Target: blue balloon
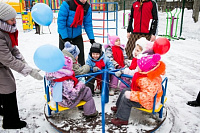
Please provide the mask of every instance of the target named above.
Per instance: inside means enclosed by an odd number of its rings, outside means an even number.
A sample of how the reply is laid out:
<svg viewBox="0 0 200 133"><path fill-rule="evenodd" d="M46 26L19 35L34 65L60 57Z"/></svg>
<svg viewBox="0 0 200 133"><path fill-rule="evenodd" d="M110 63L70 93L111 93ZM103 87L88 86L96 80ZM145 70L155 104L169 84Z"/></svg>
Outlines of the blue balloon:
<svg viewBox="0 0 200 133"><path fill-rule="evenodd" d="M48 44L44 45L43 45L36 49L35 53L34 54L34 62L37 67L42 70L46 72L55 72L63 67L65 62L64 56L60 49L59 49L55 46Z"/></svg>
<svg viewBox="0 0 200 133"><path fill-rule="evenodd" d="M43 3L38 3L34 5L31 11L32 17L34 21L40 25L44 26L48 26L52 23L53 17L53 13L50 7L47 5Z"/></svg>

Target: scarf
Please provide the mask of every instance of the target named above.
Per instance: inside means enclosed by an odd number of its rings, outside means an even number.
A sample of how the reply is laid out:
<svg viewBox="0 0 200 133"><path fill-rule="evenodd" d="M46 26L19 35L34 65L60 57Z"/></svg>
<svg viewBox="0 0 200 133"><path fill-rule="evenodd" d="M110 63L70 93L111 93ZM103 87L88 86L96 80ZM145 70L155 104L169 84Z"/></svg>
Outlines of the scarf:
<svg viewBox="0 0 200 133"><path fill-rule="evenodd" d="M129 69L132 70L136 69L137 65L137 58L133 58L130 66Z"/></svg>
<svg viewBox="0 0 200 133"><path fill-rule="evenodd" d="M75 29L78 25L82 25L83 21L84 14L84 10L83 5L80 4L75 0L74 1L77 6L75 14L74 19L71 25L69 26L71 27L75 27Z"/></svg>
<svg viewBox="0 0 200 133"><path fill-rule="evenodd" d="M8 32L10 38L12 43L12 47L17 46L18 46L18 29L16 32L12 33Z"/></svg>
<svg viewBox="0 0 200 133"><path fill-rule="evenodd" d="M105 64L102 58L101 60L97 61L95 61L95 66L101 69L102 71L102 68L106 67L105 66ZM102 75L98 75L96 76L97 78L97 87L96 88L100 90L102 87L101 81L102 77Z"/></svg>
<svg viewBox="0 0 200 133"><path fill-rule="evenodd" d="M120 47L121 46L112 46L112 51L114 59L119 65L119 66L124 67L125 66L124 63L124 58L123 53Z"/></svg>
<svg viewBox="0 0 200 133"><path fill-rule="evenodd" d="M58 82L62 82L66 80L69 80L70 79L74 81L74 87L77 85L78 81L78 80L75 76L75 75L74 71L72 76L66 76L61 78L53 79L53 81Z"/></svg>
<svg viewBox="0 0 200 133"><path fill-rule="evenodd" d="M164 75L165 73L166 66L165 65L162 61L159 61L159 64L151 70L149 72L145 73L136 72L133 77L132 79L131 90L134 91L140 91L140 90L137 86L137 81L138 79L143 77L147 77L151 80L156 79L154 78L161 76L159 75Z"/></svg>

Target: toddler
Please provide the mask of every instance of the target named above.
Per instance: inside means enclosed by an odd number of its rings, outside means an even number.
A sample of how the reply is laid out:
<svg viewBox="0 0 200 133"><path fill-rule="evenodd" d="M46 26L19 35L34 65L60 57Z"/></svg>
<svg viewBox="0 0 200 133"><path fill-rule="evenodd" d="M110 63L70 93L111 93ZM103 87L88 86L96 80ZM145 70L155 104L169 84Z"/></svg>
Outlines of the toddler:
<svg viewBox="0 0 200 133"><path fill-rule="evenodd" d="M86 101L86 104L83 105L84 115L87 118L95 117L99 114L98 113L96 110L94 99L92 98L92 94L90 88L85 86L85 84L80 81L77 81L79 80L75 78L75 75L72 69L73 63L72 59L69 57L65 56L65 66L61 69L55 72L50 73L46 73L47 81L48 79L51 83L50 87L52 96L55 94L53 90L54 85L55 87L56 82L62 82L62 101L57 103L63 107L74 108L81 100Z"/></svg>
<svg viewBox="0 0 200 133"><path fill-rule="evenodd" d="M93 72L98 72L96 71L101 70L105 68L106 68L110 70L113 70L114 68L112 61L106 56L105 55L103 51L102 50L102 45L98 43L93 43L93 44L90 49L90 54L89 52L88 58L86 62L86 64L90 66L93 70ZM94 86L95 78L93 78L90 82L87 83L87 86L90 87L91 90L94 95ZM96 77L97 79L97 89L100 89L101 91L101 79L102 81L101 75L99 75ZM91 77L86 78L88 79Z"/></svg>
<svg viewBox="0 0 200 133"><path fill-rule="evenodd" d="M105 49L106 56L109 58L110 58L114 65L116 69L124 68L125 66L128 67L130 66L130 64L127 57L124 49L125 47L122 43L121 45L120 38L117 36L110 36L108 33L108 38L110 41L110 43L106 45L104 45ZM118 82L119 80L113 75L111 75L110 84L109 96L110 95L114 95L114 89L115 91L117 87L118 89ZM120 83L119 87L121 91L125 86L126 85L122 83ZM129 80L125 80L127 79L123 77L122 79L126 81L127 83L128 81Z"/></svg>
<svg viewBox="0 0 200 133"><path fill-rule="evenodd" d="M111 108L112 111L116 112L116 117L118 117L113 119L112 118L111 123L118 126L123 125L127 125L131 110L132 107L142 108L141 107L145 108L149 110L153 108L153 104L154 98L157 92L156 102L157 104L160 100L163 92L162 91L162 84L161 86L162 80L161 75L165 75L165 64L161 61L160 60L161 58L159 54L155 54L153 55L149 55L137 60L138 68L139 66L139 71L135 73L132 79L132 81L131 88L127 88L123 89L123 90L118 98L117 103L116 101L116 106L112 107Z"/></svg>

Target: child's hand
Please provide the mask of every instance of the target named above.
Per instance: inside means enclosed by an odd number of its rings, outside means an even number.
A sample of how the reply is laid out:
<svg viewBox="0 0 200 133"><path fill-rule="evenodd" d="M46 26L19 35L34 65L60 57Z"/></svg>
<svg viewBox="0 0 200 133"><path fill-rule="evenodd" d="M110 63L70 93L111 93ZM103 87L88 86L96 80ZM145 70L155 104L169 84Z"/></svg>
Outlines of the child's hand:
<svg viewBox="0 0 200 133"><path fill-rule="evenodd" d="M101 69L97 67L93 67L93 72L97 72L98 70L102 70Z"/></svg>
<svg viewBox="0 0 200 133"><path fill-rule="evenodd" d="M125 94L124 94L127 99L131 99L130 98L131 91L126 91Z"/></svg>
<svg viewBox="0 0 200 133"><path fill-rule="evenodd" d="M122 73L122 71L118 71L114 73L116 74L115 75L118 77L120 77Z"/></svg>

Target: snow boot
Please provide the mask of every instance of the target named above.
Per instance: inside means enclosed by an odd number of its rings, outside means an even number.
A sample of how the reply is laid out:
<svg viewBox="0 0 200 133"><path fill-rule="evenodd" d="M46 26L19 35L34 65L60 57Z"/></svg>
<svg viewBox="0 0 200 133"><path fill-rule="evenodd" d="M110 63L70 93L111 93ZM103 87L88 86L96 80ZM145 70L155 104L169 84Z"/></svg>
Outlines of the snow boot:
<svg viewBox="0 0 200 133"><path fill-rule="evenodd" d="M188 101L188 103L187 104L194 107L200 106L200 104L196 101Z"/></svg>
<svg viewBox="0 0 200 133"><path fill-rule="evenodd" d="M21 119L19 122L11 123L4 124L1 126L5 129L20 129L24 127L26 127L27 123L25 121L21 121Z"/></svg>
<svg viewBox="0 0 200 133"><path fill-rule="evenodd" d="M111 110L115 113L117 112L117 108L118 107L114 106L110 108L112 109Z"/></svg>
<svg viewBox="0 0 200 133"><path fill-rule="evenodd" d="M120 118L113 118L115 119L111 119L111 123L117 126L126 125L128 125L128 119L127 121L119 119Z"/></svg>
<svg viewBox="0 0 200 133"><path fill-rule="evenodd" d="M98 111L95 112L95 113L88 115L84 115L86 118L87 119L93 118L97 116L98 115Z"/></svg>

